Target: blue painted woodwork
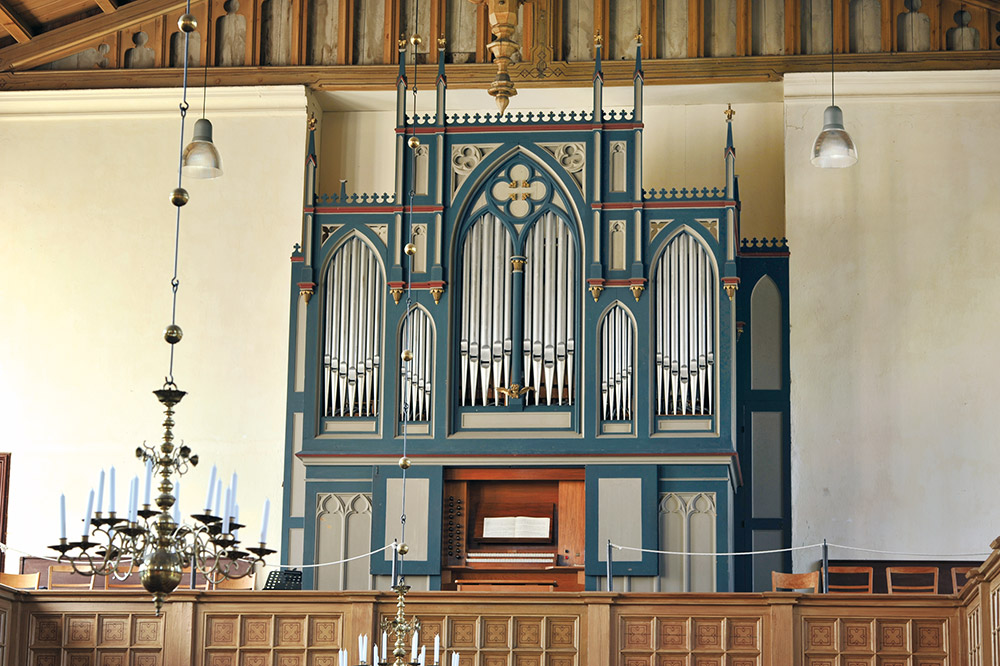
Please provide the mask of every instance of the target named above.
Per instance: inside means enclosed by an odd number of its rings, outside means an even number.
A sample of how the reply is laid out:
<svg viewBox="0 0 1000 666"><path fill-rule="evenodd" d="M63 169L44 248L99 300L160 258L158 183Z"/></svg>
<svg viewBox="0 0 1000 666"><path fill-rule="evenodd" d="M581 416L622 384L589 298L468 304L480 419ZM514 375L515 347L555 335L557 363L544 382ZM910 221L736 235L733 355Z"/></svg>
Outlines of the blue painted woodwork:
<svg viewBox="0 0 1000 666"><path fill-rule="evenodd" d="M292 256L287 425L282 550L289 553L289 529L304 528L304 557L308 564L315 553L316 494L340 487L336 479L372 479L345 489L373 492L372 548L384 545L385 479L400 472L395 463L402 451L399 394L400 324L409 307L420 306L431 316L434 328L434 401L427 434L407 434L407 453L415 462L408 474L431 478L439 500L443 468L450 466L586 464L587 483L626 468L643 483L643 547L657 547L656 493L682 489L717 493L719 550L733 547L735 489L740 483L734 396L738 389L734 304L722 285L740 283L739 200L731 123L724 152L726 183L646 191L642 188L642 58L636 60L633 110L603 110L603 77L598 46L594 78L594 109L578 111L446 115L447 80L439 68L435 113L412 118L406 112L407 77L402 63L397 81L396 193L372 194L315 192L316 155L314 133L310 131L302 240ZM576 303L575 395L571 406L526 406L524 399L512 399L507 406L460 407L457 398L457 324L460 320L461 244L470 226L487 210L502 219L519 255L530 227L548 210L563 219L575 244L578 274L570 294ZM716 271L716 404L707 430L699 430L692 417L673 417L672 428L660 429L654 411L655 388L649 342L653 328L651 271L669 240L678 233L690 233L708 250ZM338 247L350 236L359 235L375 251L388 284L384 302L383 376L379 386L381 407L371 432L328 432L320 405L325 267ZM627 311L637 330L633 419L629 433L601 435L598 334L601 317L617 300ZM493 183L517 164L527 166L548 191L523 218L512 218L509 201L493 196ZM407 572L435 577L440 573L440 512L431 507L428 561L407 563ZM570 414L569 428L543 432L518 425L519 413L559 411ZM415 224L426 224L427 270L413 273L403 249ZM408 197L416 162L406 140L414 135L428 151L427 193ZM513 378L520 377L520 320L523 273L513 273ZM502 429L463 430L460 415L467 412L500 412L510 417ZM621 221L626 229L624 269L611 270L611 222ZM598 576L591 524L593 506L588 492L587 574ZM581 146L585 163L578 183L570 160L558 146ZM629 565L629 575L657 575L658 558L650 556ZM717 559L718 589L732 589L733 570L726 557ZM291 515L292 493L305 493L305 515ZM624 152L624 173L616 176L612 151ZM388 574L387 562L373 557L372 573ZM305 482L295 482L295 467L306 464ZM453 166L461 161L467 171L458 179ZM386 243L372 227L384 224ZM444 291L439 304L433 301L432 290ZM303 581L308 589L314 577L308 570ZM716 221L714 233L702 220ZM625 187L612 186L623 175ZM627 573L616 564L616 576Z"/></svg>

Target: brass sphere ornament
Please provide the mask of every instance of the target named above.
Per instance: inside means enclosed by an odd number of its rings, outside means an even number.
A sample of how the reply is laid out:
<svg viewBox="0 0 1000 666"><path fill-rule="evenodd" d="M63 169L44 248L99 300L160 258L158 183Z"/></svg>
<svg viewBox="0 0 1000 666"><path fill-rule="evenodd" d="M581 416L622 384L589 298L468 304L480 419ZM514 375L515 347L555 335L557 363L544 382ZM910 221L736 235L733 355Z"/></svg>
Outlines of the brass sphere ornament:
<svg viewBox="0 0 1000 666"><path fill-rule="evenodd" d="M180 342L183 336L183 332L180 326L175 324L169 324L164 331L164 338L166 342L172 345Z"/></svg>
<svg viewBox="0 0 1000 666"><path fill-rule="evenodd" d="M410 458L403 456L398 460L398 464L401 469L406 469L410 468L412 463Z"/></svg>
<svg viewBox="0 0 1000 666"><path fill-rule="evenodd" d="M171 192L170 199L171 203L176 207L180 207L186 204L189 200L189 194L187 190L181 187L177 187Z"/></svg>
<svg viewBox="0 0 1000 666"><path fill-rule="evenodd" d="M417 248L414 243L410 242L404 246L404 251L406 255L410 256L414 256L417 252Z"/></svg>
<svg viewBox="0 0 1000 666"><path fill-rule="evenodd" d="M398 547L398 554L403 555L407 554L409 549L407 544L403 543L401 543Z"/></svg>
<svg viewBox="0 0 1000 666"><path fill-rule="evenodd" d="M418 137L414 135L408 139L408 144L411 149L416 149L420 145L420 141Z"/></svg>
<svg viewBox="0 0 1000 666"><path fill-rule="evenodd" d="M413 355L412 351L407 349L402 351L401 355L402 361L408 362L413 359Z"/></svg>
<svg viewBox="0 0 1000 666"><path fill-rule="evenodd" d="M195 31L197 27L197 21L194 15L188 13L184 13L179 18L177 24L180 30L185 33L190 33Z"/></svg>
<svg viewBox="0 0 1000 666"><path fill-rule="evenodd" d="M422 38L419 34L415 33L409 39L410 43L415 46L419 46L422 42Z"/></svg>

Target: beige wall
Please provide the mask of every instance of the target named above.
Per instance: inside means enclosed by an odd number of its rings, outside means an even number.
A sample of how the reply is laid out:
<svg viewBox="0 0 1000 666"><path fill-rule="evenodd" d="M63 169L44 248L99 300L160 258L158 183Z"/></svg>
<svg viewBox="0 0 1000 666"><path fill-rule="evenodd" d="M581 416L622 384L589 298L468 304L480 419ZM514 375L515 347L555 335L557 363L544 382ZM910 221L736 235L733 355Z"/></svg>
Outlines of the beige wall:
<svg viewBox="0 0 1000 666"><path fill-rule="evenodd" d="M829 76L787 76L785 139L787 227L791 248L791 319L793 531L796 544L830 542L896 551L942 553L984 552L1000 526L995 487L1000 456L995 428L1000 360L996 339L1000 310L995 297L1000 290L997 175L1000 171L1000 124L996 119L1000 74L995 72L837 75L837 100L861 155L857 165L847 170L819 170L807 163L828 99ZM833 550L833 557L865 556ZM800 564L816 557L801 555Z"/></svg>
<svg viewBox="0 0 1000 666"><path fill-rule="evenodd" d="M180 90L0 93L0 197L0 317L6 330L0 338L0 450L12 452L8 544L41 556L57 538L58 496L66 492L71 536L79 533L86 497L102 466L117 466L119 503L127 501L127 480L142 469L132 453L144 440L155 445L161 436L162 409L150 392L162 385L170 354L160 332L169 323L174 211L167 198L176 183ZM241 476L239 505L250 538L257 539L264 496L272 498L271 542L278 542L284 438L290 251L300 232L306 98L302 87L213 89L207 101L225 171L221 180L185 180L192 201L183 209L180 246L178 322L186 333L177 350L174 375L180 388L190 393L177 409L175 434L200 455L202 463L183 479L181 505L186 514L201 508L212 462L227 476L235 469ZM192 115L200 116L200 95L192 95ZM16 567L17 557L7 557L8 571Z"/></svg>

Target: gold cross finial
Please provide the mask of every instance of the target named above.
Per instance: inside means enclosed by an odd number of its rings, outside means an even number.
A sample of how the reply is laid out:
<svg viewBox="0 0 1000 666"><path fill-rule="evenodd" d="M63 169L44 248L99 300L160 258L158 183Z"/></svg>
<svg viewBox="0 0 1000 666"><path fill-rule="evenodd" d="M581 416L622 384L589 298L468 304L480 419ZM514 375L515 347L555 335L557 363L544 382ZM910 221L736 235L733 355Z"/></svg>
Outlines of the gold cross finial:
<svg viewBox="0 0 1000 666"><path fill-rule="evenodd" d="M727 122L731 122L732 118L734 117L736 112L733 110L731 104L727 104L727 108L724 112L727 118Z"/></svg>
<svg viewBox="0 0 1000 666"><path fill-rule="evenodd" d="M597 30L594 35L594 45L597 46L601 46L603 42L603 39L600 30Z"/></svg>
<svg viewBox="0 0 1000 666"><path fill-rule="evenodd" d="M643 38L641 32L642 31L637 30L634 36L634 38L637 44L641 45L643 42Z"/></svg>

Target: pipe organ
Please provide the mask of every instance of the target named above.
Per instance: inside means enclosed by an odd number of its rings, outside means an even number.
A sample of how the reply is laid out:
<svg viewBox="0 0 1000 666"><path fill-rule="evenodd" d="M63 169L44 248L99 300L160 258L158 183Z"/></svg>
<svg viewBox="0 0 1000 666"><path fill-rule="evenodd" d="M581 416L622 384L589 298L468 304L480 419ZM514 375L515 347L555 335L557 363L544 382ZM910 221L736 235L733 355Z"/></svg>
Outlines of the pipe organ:
<svg viewBox="0 0 1000 666"><path fill-rule="evenodd" d="M740 424L734 420L740 398L735 300L746 258L738 245L739 208L731 114L718 122L725 139L725 181L701 188L643 189L640 180L642 145L642 62L637 52L634 109L605 111L599 46L595 47L594 108L580 112L447 115L445 69L439 67L435 113L415 118L407 114L407 71L400 67L397 93L396 192L382 195L309 192L304 209L304 236L292 259L284 550L289 561L314 562L318 552L366 553L399 536L399 500L407 496L407 583L432 589L600 589L607 572L607 541L644 549L679 550L698 543L729 551L738 539ZM652 553L623 550L614 555L610 570L636 590L670 590L681 580ZM663 497L677 493L703 496L716 507L681 544L659 509ZM321 528L316 507L330 493L365 496L373 510L337 534ZM384 584L392 563L383 551L370 558L367 576L338 583L350 589ZM720 558L714 566L714 589L732 589L731 560ZM311 130L306 183L315 183L315 130ZM411 468L397 467L405 436ZM306 587L318 581L312 569L304 570Z"/></svg>
<svg viewBox="0 0 1000 666"><path fill-rule="evenodd" d="M667 244L654 269L654 292L656 408L657 415L704 415L712 413L715 363L715 305L716 278L711 256L698 240L686 231L682 231Z"/></svg>
<svg viewBox="0 0 1000 666"><path fill-rule="evenodd" d="M323 350L324 414L329 417L377 416L379 412L381 359L383 338L382 305L384 286L381 265L368 245L357 237L346 240L333 254L325 274L325 336Z"/></svg>

